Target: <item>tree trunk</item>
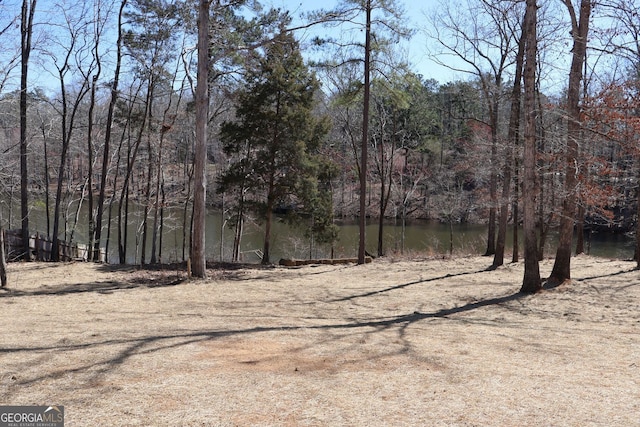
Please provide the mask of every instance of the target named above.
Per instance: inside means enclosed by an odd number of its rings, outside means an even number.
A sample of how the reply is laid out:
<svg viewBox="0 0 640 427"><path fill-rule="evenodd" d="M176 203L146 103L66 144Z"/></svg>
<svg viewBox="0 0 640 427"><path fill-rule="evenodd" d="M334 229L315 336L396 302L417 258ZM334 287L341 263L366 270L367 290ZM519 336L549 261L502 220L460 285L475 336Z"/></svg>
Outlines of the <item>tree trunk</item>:
<svg viewBox="0 0 640 427"><path fill-rule="evenodd" d="M128 234L128 228L127 224L129 205L129 189L126 185L127 188L123 188L118 205L119 206L118 219L118 241L119 263L122 264L126 264L126 258Z"/></svg>
<svg viewBox="0 0 640 427"><path fill-rule="evenodd" d="M576 227L576 249L575 251L576 255L583 254L585 251L584 229L585 219L585 208L583 204L579 204L578 209Z"/></svg>
<svg viewBox="0 0 640 427"><path fill-rule="evenodd" d="M87 142L88 154L87 152L88 164L88 180L87 184L89 189L88 196L88 239L89 237L88 247L87 260L91 261L99 257L99 243L96 245L95 241L96 237L96 212L94 209L94 199L93 170L94 166L93 147L93 137L94 113L96 102L96 94L98 82L102 69L101 57L99 49L101 33L97 24L94 29L94 43L92 51L92 55L96 65L96 71L92 78L90 90L90 101L88 115ZM96 13L101 14L100 9ZM96 255L93 251L97 251Z"/></svg>
<svg viewBox="0 0 640 427"><path fill-rule="evenodd" d="M244 216L242 210L243 209L239 209L234 232L234 237L232 259L233 262L237 262L240 260L241 248L241 244L243 232Z"/></svg>
<svg viewBox="0 0 640 427"><path fill-rule="evenodd" d="M20 99L20 164L21 186L21 222L23 245L23 251L22 258L27 261L31 260L29 244L29 217L28 194L28 165L27 160L28 156L27 129L27 99L28 77L28 64L31 51L31 44L33 28L33 21L36 4L36 0L22 0L21 23L21 66Z"/></svg>
<svg viewBox="0 0 640 427"><path fill-rule="evenodd" d="M48 141L47 134L45 131L45 127L44 120L42 120L41 129L42 130L44 158L44 175L43 173L45 192L45 204L46 226L46 234L48 238L51 232L50 215L50 180L49 176L48 153Z"/></svg>
<svg viewBox="0 0 640 427"><path fill-rule="evenodd" d="M129 142L126 173L123 179L123 186L120 197L119 206L118 231L119 248L120 264L126 264L126 249L128 234L128 221L129 205L130 183L137 158L137 154L142 140L148 114L148 110L150 106L150 91L147 91L145 102L145 110L142 116L142 121L132 148ZM123 222L123 204L125 212ZM131 109L128 113L131 114Z"/></svg>
<svg viewBox="0 0 640 427"><path fill-rule="evenodd" d="M156 158L156 164L155 193L152 236L151 263L154 264L158 262L161 257L162 247L162 238L163 220L158 217L163 215L164 201L165 196L164 189L164 172L163 167L164 145L166 134L173 126L175 119L170 119L170 111L173 107L173 97L169 97L169 100L164 109L160 129L158 148L158 152ZM175 79L177 75L177 70L172 81L172 88L175 84ZM181 88L180 97L183 92ZM160 199L162 194L162 204ZM178 105L180 104L180 100L178 100Z"/></svg>
<svg viewBox="0 0 640 427"><path fill-rule="evenodd" d="M551 180L551 189L552 195L550 203L546 198L546 187L548 181L545 176L545 163L549 163L541 158L537 161L538 171L538 186L539 190L538 205L538 225L539 229L538 252L538 260L542 261L544 257L548 227L545 218L545 206L554 206L554 198L553 196L555 187L553 177ZM538 144L538 152L544 153L546 142L543 125L539 131L540 137ZM539 111L542 111L541 106L538 98L538 105ZM550 213L550 220L553 211L551 208Z"/></svg>
<svg viewBox="0 0 640 427"><path fill-rule="evenodd" d="M576 204L576 188L578 183L579 165L579 148L578 139L581 134L581 115L580 98L581 82L583 75L583 66L586 53L587 40L592 4L592 0L581 0L579 19L577 19L571 0L564 0L571 16L573 41L572 60L569 76L569 82L567 94L567 113L568 117L567 130L567 144L564 168L565 178L562 213L560 222L559 239L555 262L549 280L549 285L558 285L571 279L570 268Z"/></svg>
<svg viewBox="0 0 640 427"><path fill-rule="evenodd" d="M537 192L536 179L536 108L535 97L537 46L537 9L536 0L527 0L524 22L526 40L524 76L524 90L525 94L524 105L524 189L523 193L524 213L524 246L525 268L523 282L520 291L526 293L534 293L541 290L541 283L537 250L537 244L535 224L535 200Z"/></svg>
<svg viewBox="0 0 640 427"><path fill-rule="evenodd" d="M113 204L116 198L118 182L117 178L114 178L112 185L112 193L109 204L107 226L107 236L105 246L105 251L108 256L109 253L109 249L111 233L112 219L113 214L112 210ZM122 132L116 154L116 164L115 166L116 176L119 174L122 157L122 148L125 140L130 133L129 126L129 120ZM125 263L121 248L121 237L120 222L118 222L118 237L117 241L119 261L121 264ZM118 219L120 221L122 204L118 203ZM131 113L127 116L130 117Z"/></svg>
<svg viewBox="0 0 640 427"><path fill-rule="evenodd" d="M67 133L67 109L66 92L62 75L61 80L62 89L61 93L62 97L62 146L60 156L60 162L58 170L58 175L54 208L54 219L52 237L52 248L51 257L52 261L56 262L60 261L59 243L60 211L62 200L62 190L64 179L68 148L69 146L69 139Z"/></svg>
<svg viewBox="0 0 640 427"><path fill-rule="evenodd" d="M368 129L369 113L370 91L370 62L371 40L371 0L366 0L366 18L365 41L364 70L364 87L363 110L363 119L361 149L360 184L359 240L358 255L358 264L364 264L366 252L366 220L367 170L368 152L367 154L368 142Z"/></svg>
<svg viewBox="0 0 640 427"><path fill-rule="evenodd" d="M576 230L576 255L585 253L585 222L587 209L583 194L577 194L578 200L578 208ZM588 97L588 83L586 77L583 81L583 93L584 97ZM589 180L589 169L584 170L579 164L580 171L580 175L586 174L584 180L588 182ZM585 73L587 68L587 57L585 52L584 61L584 67ZM580 134L581 133L580 139L584 141L584 132L581 128Z"/></svg>
<svg viewBox="0 0 640 427"><path fill-rule="evenodd" d="M161 181L163 179L161 174L159 171L156 178L157 182L155 192L156 192L155 196L153 218L152 236L151 255L151 264L155 264L159 262L157 254L160 248L159 240L162 240L161 235L159 235L161 222L159 217L162 209L160 205L161 200L160 198L164 185ZM160 163L156 167L161 168ZM160 153L158 157L162 157Z"/></svg>
<svg viewBox="0 0 640 427"><path fill-rule="evenodd" d="M146 137L147 155L147 167L146 180L144 194L145 201L143 211L143 218L141 226L142 230L141 247L141 264L144 265L147 261L147 246L149 230L149 214L151 202L151 192L153 177L154 158L152 141L153 107L153 103L155 96L156 77L150 73L147 101L151 104L146 108L148 116L146 123L147 133Z"/></svg>
<svg viewBox="0 0 640 427"><path fill-rule="evenodd" d="M111 234L111 230L113 213L112 209L116 194L117 194L117 179L113 178L112 192L108 207L107 230L107 234L105 244L105 249L106 261L109 262L108 258ZM120 168L121 158L121 151L125 136L126 130L123 130L121 139L117 150L115 172L116 170L116 176ZM120 251L119 244L119 238L118 241L118 251Z"/></svg>
<svg viewBox="0 0 640 427"><path fill-rule="evenodd" d="M244 215L244 189L241 185L240 192L240 198L237 211L236 218L236 223L234 233L234 239L233 248L232 261L237 262L240 260L241 242L243 233Z"/></svg>
<svg viewBox="0 0 640 427"><path fill-rule="evenodd" d="M636 203L637 207L636 212L636 218L639 218L636 222L635 245L635 252L636 268L640 270L640 187L636 187ZM636 169L637 167L636 175L639 183L640 181L640 160L636 160Z"/></svg>
<svg viewBox="0 0 640 427"><path fill-rule="evenodd" d="M267 204L267 208L265 220L265 230L263 250L262 261L260 262L264 265L270 264L270 256L271 236L271 232L273 212L273 202L268 200Z"/></svg>
<svg viewBox="0 0 640 427"><path fill-rule="evenodd" d="M453 219L450 215L449 220L449 255L450 259L453 256L454 240Z"/></svg>
<svg viewBox="0 0 640 427"><path fill-rule="evenodd" d="M498 180L497 163L498 165L498 132L499 114L500 100L499 100L502 83L500 74L497 73L495 79L496 93L489 98L490 114L491 140L491 159L490 182L489 188L490 196L490 202L488 228L487 245L485 256L490 256L495 255L496 249L496 223L498 200L497 194Z"/></svg>
<svg viewBox="0 0 640 427"><path fill-rule="evenodd" d="M497 173L495 170L495 166L492 166L493 170L491 173L490 184L490 200L491 205L489 209L489 214L487 234L487 247L484 255L489 256L494 255L496 250L496 209L495 205L497 204ZM492 165L497 161L497 147L494 147L496 143L492 143L492 159L493 157Z"/></svg>
<svg viewBox="0 0 640 427"><path fill-rule="evenodd" d="M151 259L151 264L155 264L159 261L155 253L159 252L158 240L161 240L161 236L157 236L160 230L159 218L159 214L161 210L160 201L160 193L163 192L164 182L163 184L164 179L162 169L163 148L165 129L164 124L167 114L166 110L163 119L163 126L160 137L156 165L156 179L153 221L152 236Z"/></svg>
<svg viewBox="0 0 640 427"><path fill-rule="evenodd" d="M88 115L87 142L87 147L88 151L87 155L88 163L87 184L88 190L87 198L88 210L88 260L90 261L94 259L93 253L95 242L95 218L94 205L93 182L93 164L94 160L93 153L93 138L94 113L96 97L96 88L99 75L99 67L98 72L93 76L93 80L91 86L90 101Z"/></svg>
<svg viewBox="0 0 640 427"><path fill-rule="evenodd" d="M520 248L519 243L519 202L518 202L520 191L520 163L518 157L514 155L514 193L512 205L513 225L513 244L512 263L519 262L519 252Z"/></svg>
<svg viewBox="0 0 640 427"><path fill-rule="evenodd" d="M509 214L509 202L512 176L512 172L514 149L518 144L519 137L520 117L521 110L520 105L522 93L522 75L526 37L523 31L520 37L516 59L516 67L514 81L512 89L509 125L507 139L507 148L505 154L505 164L503 174L502 200L501 204L495 253L492 267L495 268L504 264L504 255ZM518 218L514 216L514 221Z"/></svg>
<svg viewBox="0 0 640 427"><path fill-rule="evenodd" d="M189 167L189 165L185 163L186 174L187 184L187 193L185 197L183 212L182 242L182 261L186 262L188 257L187 258L186 252L187 248L191 246L187 242L187 235L191 235L186 231L191 229L192 220L188 220L189 204L191 197L191 191L193 180L193 167ZM186 226L189 224L189 227Z"/></svg>
<svg viewBox="0 0 640 427"><path fill-rule="evenodd" d="M149 215L151 200L151 186L153 178L153 153L151 141L151 123L152 119L151 114L148 120L147 137L147 151L148 155L147 164L147 169L145 189L145 201L143 214L142 229L141 256L141 264L143 265L146 263L147 247L149 224Z"/></svg>
<svg viewBox="0 0 640 427"><path fill-rule="evenodd" d="M111 130L113 123L114 112L118 97L118 89L122 56L122 37L123 33L122 26L122 19L127 0L122 0L120 7L118 18L118 37L116 43L116 64L114 72L114 78L111 87L111 97L108 108L107 119L105 126L105 135L102 159L100 185L98 199L96 208L95 233L94 261L98 261L100 246L105 198L108 169L110 158L110 152Z"/></svg>
<svg viewBox="0 0 640 427"><path fill-rule="evenodd" d="M271 229L272 227L273 213L275 206L275 199L274 195L275 189L275 171L273 166L275 163L276 154L272 149L270 158L268 161L271 165L269 168L271 171L267 181L267 194L265 218L265 230L262 263L264 265L270 264ZM273 147L277 146L276 142L275 142L279 135L278 128L278 124L276 124L273 137ZM279 100L277 100L275 109L277 118L279 115L280 107Z"/></svg>
<svg viewBox="0 0 640 427"><path fill-rule="evenodd" d="M0 287L7 287L7 276L6 272L7 268L6 263L5 247L4 232L4 228L0 228Z"/></svg>
<svg viewBox="0 0 640 427"><path fill-rule="evenodd" d="M386 207L385 199L386 187L385 169L384 156L383 138L381 136L380 161L380 185L381 183L380 192L379 208L378 229L377 253L378 257L384 256L384 247L383 249L384 241L383 237L384 235L384 219Z"/></svg>
<svg viewBox="0 0 640 427"><path fill-rule="evenodd" d="M205 232L206 228L206 173L205 168L206 158L206 146L209 99L208 81L209 69L209 12L210 0L200 0L198 12L198 52L197 81L195 98L196 110L196 140L194 158L194 193L193 216L193 229L191 247L191 259L192 273L195 277L206 278Z"/></svg>
<svg viewBox="0 0 640 427"><path fill-rule="evenodd" d="M160 187L161 195L160 219L160 223L158 229L159 238L158 253L158 262L162 264L163 254L163 247L164 227L165 221L164 223L165 215L166 195L164 179Z"/></svg>
<svg viewBox="0 0 640 427"><path fill-rule="evenodd" d="M105 256L104 260L106 263L110 263L109 254L109 248L111 232L112 218L112 211L113 203L115 199L115 188L114 193L111 195L108 206L107 226L105 244L105 251L104 249Z"/></svg>

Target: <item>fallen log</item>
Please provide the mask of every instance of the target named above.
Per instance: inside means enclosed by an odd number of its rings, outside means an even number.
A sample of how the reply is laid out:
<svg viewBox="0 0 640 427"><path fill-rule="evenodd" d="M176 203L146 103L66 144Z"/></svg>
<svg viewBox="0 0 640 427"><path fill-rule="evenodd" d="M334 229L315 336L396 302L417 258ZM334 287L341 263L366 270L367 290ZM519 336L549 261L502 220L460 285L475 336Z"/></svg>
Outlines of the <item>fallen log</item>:
<svg viewBox="0 0 640 427"><path fill-rule="evenodd" d="M328 265L349 264L358 262L358 258L347 258L325 259L306 259L302 260L298 259L286 259L284 258L279 260L279 265L292 267L295 266L311 265L315 264ZM373 258L368 256L365 259L365 263L371 263Z"/></svg>

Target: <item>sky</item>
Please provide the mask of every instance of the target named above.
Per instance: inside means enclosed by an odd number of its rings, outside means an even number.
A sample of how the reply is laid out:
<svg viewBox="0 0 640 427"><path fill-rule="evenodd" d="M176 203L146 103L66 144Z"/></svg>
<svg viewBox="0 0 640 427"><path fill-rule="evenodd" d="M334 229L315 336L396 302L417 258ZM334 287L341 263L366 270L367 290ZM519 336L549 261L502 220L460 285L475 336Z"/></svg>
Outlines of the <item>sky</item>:
<svg viewBox="0 0 640 427"><path fill-rule="evenodd" d="M437 64L429 58L427 51L427 39L423 32L426 24L426 8L436 2L421 0L394 0L405 9L409 27L415 29L415 34L412 39L404 44L412 70L418 74L422 75L424 79L434 79L443 84L452 81L469 79L468 75L458 73ZM299 18L303 13L321 8L330 9L342 0L262 0L263 7L271 6L289 10L294 18ZM59 84L55 75L55 69L39 64L33 63L30 69L30 81L32 85L57 92ZM315 35L313 31L319 31L321 35L328 30L317 26L312 30L300 31L296 35L301 41L310 40ZM36 11L38 15L36 19L43 19L43 15L47 14L53 0L40 0ZM9 0L18 5L18 0ZM0 13L4 11L1 7ZM37 39L34 43L38 45Z"/></svg>
<svg viewBox="0 0 640 427"><path fill-rule="evenodd" d="M466 80L469 76L463 73L453 71L435 62L429 58L427 47L427 39L423 31L426 24L427 5L432 2L421 0L396 0L404 8L409 21L408 25L416 31L411 40L406 43L408 57L412 70L421 75L426 79L434 79L442 83L460 80ZM296 19L302 13L321 8L328 9L337 4L338 0L268 0L263 2L266 7L271 6L289 10ZM301 38L311 37L310 31L296 35Z"/></svg>

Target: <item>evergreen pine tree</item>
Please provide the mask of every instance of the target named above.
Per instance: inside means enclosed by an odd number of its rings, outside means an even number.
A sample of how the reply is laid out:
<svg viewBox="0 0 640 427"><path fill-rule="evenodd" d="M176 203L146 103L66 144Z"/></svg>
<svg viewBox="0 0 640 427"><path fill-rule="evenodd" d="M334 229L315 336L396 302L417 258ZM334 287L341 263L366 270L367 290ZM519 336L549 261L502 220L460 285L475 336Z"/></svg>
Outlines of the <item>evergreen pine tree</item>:
<svg viewBox="0 0 640 427"><path fill-rule="evenodd" d="M326 201L325 197L319 197L318 177L321 169L317 153L321 141L328 131L327 119L314 116L314 97L319 87L317 79L304 64L297 42L290 33L282 31L265 49L265 53L255 70L248 72L246 85L238 94L236 120L223 123L221 133L224 151L231 158L228 170L220 177L220 191L235 193L242 207L236 210L238 216L242 215L245 209L252 209L266 222L262 263L270 263L271 230L274 210L281 206L294 207L296 211L329 213L333 209L322 209L312 206L317 201ZM242 218L235 218L235 224L242 225ZM321 220L315 219L316 226Z"/></svg>

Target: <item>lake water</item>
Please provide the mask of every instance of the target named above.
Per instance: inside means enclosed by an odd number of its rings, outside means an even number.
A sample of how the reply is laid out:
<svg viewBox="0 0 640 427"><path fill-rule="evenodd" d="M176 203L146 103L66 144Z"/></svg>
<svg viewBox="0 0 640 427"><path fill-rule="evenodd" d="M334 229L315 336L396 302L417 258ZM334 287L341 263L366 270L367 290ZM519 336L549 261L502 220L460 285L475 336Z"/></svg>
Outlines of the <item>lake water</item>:
<svg viewBox="0 0 640 427"><path fill-rule="evenodd" d="M327 258L331 256L331 247L311 245L303 230L292 226L279 219L275 223L272 231L271 262L277 262L281 258ZM404 253L420 255L447 255L449 250L449 225L436 222L413 221L405 229ZM222 226L222 214L211 210L207 220L207 258L216 261L230 261L233 242L233 229ZM590 255L613 258L632 258L634 250L634 240L628 236L617 234L592 234L591 239ZM182 222L180 209L168 209L165 214L162 262L182 261ZM453 238L454 254L483 254L486 249L486 226L479 225L455 224ZM247 222L241 248L243 262L259 262L263 243L263 225ZM339 238L334 247L334 257L356 257L358 244L358 224L341 224ZM402 250L402 228L400 223L387 222L384 228L384 248L386 254L399 254ZM139 263L139 249L136 245L141 216L140 211L130 217L127 263ZM43 209L32 209L29 226L34 231L46 232L46 220ZM367 227L366 236L368 253L377 254L378 223L373 221ZM74 234L74 241L86 243L86 214L80 217L80 222ZM116 228L114 220L109 253L109 262L118 263ZM555 244L551 236L545 251L545 256L554 256ZM506 260L510 260L512 236L508 236ZM20 228L19 224L15 218L12 228ZM3 213L4 222L8 220L7 214ZM147 245L149 252L151 247L150 241Z"/></svg>

